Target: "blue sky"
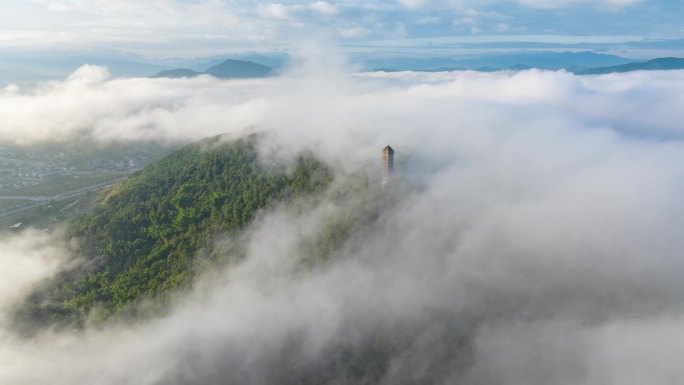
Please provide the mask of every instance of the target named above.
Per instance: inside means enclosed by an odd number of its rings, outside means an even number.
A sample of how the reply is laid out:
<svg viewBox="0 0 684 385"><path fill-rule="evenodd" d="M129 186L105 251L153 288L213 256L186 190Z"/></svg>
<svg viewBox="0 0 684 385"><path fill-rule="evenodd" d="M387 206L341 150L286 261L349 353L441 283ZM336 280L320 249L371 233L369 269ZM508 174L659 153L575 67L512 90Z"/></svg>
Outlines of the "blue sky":
<svg viewBox="0 0 684 385"><path fill-rule="evenodd" d="M4 4L0 17L0 50L112 50L150 57L200 57L223 53L251 51L288 50L305 40L321 40L353 51L392 49L394 45L419 48L440 46L473 48L502 47L523 48L531 43L540 43L539 48L585 48L630 53L634 56L658 56L662 53L677 53L684 44L676 41L663 45L662 40L684 39L684 2L677 0L453 0L314 1L173 0L16 0Z"/></svg>

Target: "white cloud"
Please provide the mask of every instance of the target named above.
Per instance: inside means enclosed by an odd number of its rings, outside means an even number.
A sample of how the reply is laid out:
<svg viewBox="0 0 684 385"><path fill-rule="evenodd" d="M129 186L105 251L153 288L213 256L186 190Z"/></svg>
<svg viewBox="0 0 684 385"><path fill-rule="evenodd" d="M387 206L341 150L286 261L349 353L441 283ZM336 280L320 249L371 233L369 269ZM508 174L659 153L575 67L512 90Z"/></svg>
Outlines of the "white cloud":
<svg viewBox="0 0 684 385"><path fill-rule="evenodd" d="M360 27L356 27L342 28L338 30L339 36L346 38L362 38L370 36L373 32L372 30L364 27Z"/></svg>
<svg viewBox="0 0 684 385"><path fill-rule="evenodd" d="M138 53L146 57L155 56L173 56L180 51L182 56L197 56L196 52L186 53L202 46L206 55L207 46L206 39L194 39L193 36L223 36L222 43L234 45L261 40L273 33L267 20L256 20L257 7L241 8L230 2L211 0L184 1L178 0L163 0L148 2L126 0L113 2L101 1L52 1L36 0L16 2L9 6L9 10L0 14L0 23L4 25L0 35L0 46L30 49L58 49L62 50L107 49Z"/></svg>
<svg viewBox="0 0 684 385"><path fill-rule="evenodd" d="M230 383L264 383L293 374L292 368L329 364L338 348L372 346L383 338L401 342L381 382L445 383L535 385L561 384L618 385L637 378L640 383L659 383L684 376L677 352L684 351L684 291L681 230L684 226L684 139L683 120L684 71L648 72L585 77L549 71L423 73L319 74L313 65L278 78L226 82L207 77L191 79L110 79L102 68L84 67L66 80L0 94L0 139L29 142L89 135L97 140L194 139L228 131L235 137L255 130L266 133L265 147L291 152L307 148L334 164L340 180L350 171L369 175L369 183L376 181L378 149L389 142L397 151L397 173L416 190L396 196L396 205L346 245L329 265L303 275L296 262L302 240L323 226L333 213L348 213L339 203L326 201L306 213L281 208L265 212L247 234L246 260L228 270L213 272L165 318L133 324L116 324L81 332L47 331L26 341L0 324L0 382L29 384L210 383L217 378ZM22 278L0 288L0 293L51 274L54 265L36 263L53 247L30 234L0 243L0 269ZM6 270L24 254L33 262L26 269ZM319 67L331 72L330 61Z"/></svg>
<svg viewBox="0 0 684 385"><path fill-rule="evenodd" d="M618 8L636 5L643 2L645 0L601 0L597 1L587 0L518 0L521 5L537 8L544 8L549 9L562 8L570 6L582 5L589 4L587 5L602 6L612 8Z"/></svg>
<svg viewBox="0 0 684 385"><path fill-rule="evenodd" d="M457 18L453 20L452 19L452 24L457 27L469 27L469 29L470 33L475 34L479 33L482 31L478 26L478 22L476 18L470 17L464 17L460 18Z"/></svg>
<svg viewBox="0 0 684 385"><path fill-rule="evenodd" d="M288 10L286 6L280 3L270 3L259 6L259 14L264 17L285 20L289 18L289 14Z"/></svg>
<svg viewBox="0 0 684 385"><path fill-rule="evenodd" d="M410 31L408 37L449 36L449 20L463 17L462 10L477 9L479 26L469 29L476 33L491 29L499 19L488 16L500 12L510 12L517 15L515 23L506 22L519 31L521 22L530 35L544 34L548 29L546 23L530 23L525 20L546 20L539 17L540 9L574 7L568 15L546 15L559 21L557 35L571 35L576 33L562 27L569 24L562 21L576 16L575 12L585 12L590 21L597 12L611 12L642 3L637 0L605 0L592 2L587 0L518 0L514 1L492 0L455 0L443 1L421 0L384 0L375 2L359 1L346 2L315 0L270 1L168 0L145 1L133 0L111 1L47 0L19 0L6 3L0 15L0 47L60 50L100 50L104 47L118 51L137 54L145 57L168 58L177 57L192 58L202 56L224 54L228 51L243 51L264 50L295 46L301 35L334 36L339 31L355 26L373 30L372 34L362 36L391 37L394 26L398 23L424 26ZM621 22L613 27L603 25L588 31L607 35L659 35L674 28L649 26L643 23L635 31L625 31ZM639 16L630 14L629 21L638 24ZM657 12L667 12L665 7Z"/></svg>
<svg viewBox="0 0 684 385"><path fill-rule="evenodd" d="M9 84L4 88L4 92L8 94L17 93L19 92L20 88L18 85L14 84Z"/></svg>
<svg viewBox="0 0 684 385"><path fill-rule="evenodd" d="M495 27L494 26L495 31L500 32L505 32L509 30L510 28L510 26L508 24L504 23L497 23Z"/></svg>
<svg viewBox="0 0 684 385"><path fill-rule="evenodd" d="M334 5L324 1L317 1L310 4L309 3L309 8L316 11L326 15L334 15L338 13L339 12L338 8Z"/></svg>
<svg viewBox="0 0 684 385"><path fill-rule="evenodd" d="M413 21L414 24L421 25L439 24L442 20L440 17L435 16L425 16L417 19Z"/></svg>
<svg viewBox="0 0 684 385"><path fill-rule="evenodd" d="M0 297L0 329L5 327L5 314L11 310L11 306L21 299L35 283L55 273L65 262L65 256L64 245L57 243L51 236L33 231L27 231L20 236L16 236L1 240L2 247L0 254Z"/></svg>
<svg viewBox="0 0 684 385"><path fill-rule="evenodd" d="M425 5L427 2L427 0L398 0L401 5L409 9L414 10L418 9Z"/></svg>
<svg viewBox="0 0 684 385"><path fill-rule="evenodd" d="M110 139L174 138L189 140L219 133L227 127L238 128L262 124L264 111L273 107L273 103L279 100L279 93L290 94L285 85L289 85L287 78L232 81L221 81L208 77L178 80L162 79L109 79L106 70L100 67L84 66L66 80L46 83L34 89L13 87L0 94L0 108L6 112L0 115L0 140L26 142L47 138L66 139L72 135L90 132L95 138ZM415 89L407 87L406 92L422 92L456 101L462 99L534 107L542 104L574 119L608 125L623 130L656 133L660 135L680 135L682 131L678 121L681 85L670 80L682 77L680 72L635 73L597 77L581 77L561 72L532 71L486 74L468 72L462 73L384 75L388 81L404 83L414 81L425 85ZM353 30L346 36L357 36L369 31ZM196 121L196 116L212 116L211 119ZM262 91L268 98L249 96ZM231 111L217 116L214 111ZM215 102L217 96L225 100L220 103Z"/></svg>

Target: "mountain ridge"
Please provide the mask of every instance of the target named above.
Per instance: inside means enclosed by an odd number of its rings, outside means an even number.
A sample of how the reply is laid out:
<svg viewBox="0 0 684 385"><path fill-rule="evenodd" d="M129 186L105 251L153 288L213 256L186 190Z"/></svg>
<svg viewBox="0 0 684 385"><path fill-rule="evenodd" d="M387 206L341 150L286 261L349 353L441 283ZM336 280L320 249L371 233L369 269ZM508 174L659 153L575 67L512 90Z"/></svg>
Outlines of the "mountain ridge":
<svg viewBox="0 0 684 385"><path fill-rule="evenodd" d="M673 70L684 69L684 58L668 57L663 57L650 60L643 62L634 62L616 66L602 67L583 70L574 72L579 75L588 75L631 72L643 70L647 70L651 71L656 70Z"/></svg>
<svg viewBox="0 0 684 385"><path fill-rule="evenodd" d="M220 79L235 79L258 78L266 77L272 75L274 71L271 67L247 60L239 60L227 59L221 63L214 65L201 72L185 68L179 68L163 70L151 76L153 78L189 78L205 74L213 76Z"/></svg>
<svg viewBox="0 0 684 385"><path fill-rule="evenodd" d="M136 318L142 310L135 305L143 299L159 299L157 306L173 292L189 286L202 267L201 258L217 261L226 256L217 254L213 242L216 234L237 235L249 225L258 212L274 204L316 194L331 182L332 176L327 167L309 154L299 154L290 170L264 164L259 159L256 147L258 138L252 137L229 142L219 137L210 138L184 147L136 172L129 180L104 192L89 213L73 221L67 235L80 241L73 253L87 262L71 270L67 270L34 291L19 307L16 318L24 329L54 324L79 325L89 318L103 321L113 316L132 312Z"/></svg>
<svg viewBox="0 0 684 385"><path fill-rule="evenodd" d="M589 51L581 52L529 52L489 55L472 58L457 59L448 57L428 58L401 58L370 60L364 65L371 70L381 68L391 71L424 71L431 72L436 71L475 70L488 72L500 70L509 70L517 68L537 68L551 70L558 70L563 69L574 70L623 64L630 63L630 60L614 55L602 54Z"/></svg>
<svg viewBox="0 0 684 385"><path fill-rule="evenodd" d="M466 66L456 67L439 67L431 69L415 69L376 68L374 71L381 72L398 72L405 71L428 72L467 71L489 72L506 71L521 71L530 69L551 70L551 71L564 70L579 75L592 75L616 73L623 73L637 71L679 70L684 69L684 58L670 57L664 57L662 58L657 58L646 61L635 61L613 66L585 68L581 69L567 67L549 68L534 66L518 63L503 67L470 67Z"/></svg>

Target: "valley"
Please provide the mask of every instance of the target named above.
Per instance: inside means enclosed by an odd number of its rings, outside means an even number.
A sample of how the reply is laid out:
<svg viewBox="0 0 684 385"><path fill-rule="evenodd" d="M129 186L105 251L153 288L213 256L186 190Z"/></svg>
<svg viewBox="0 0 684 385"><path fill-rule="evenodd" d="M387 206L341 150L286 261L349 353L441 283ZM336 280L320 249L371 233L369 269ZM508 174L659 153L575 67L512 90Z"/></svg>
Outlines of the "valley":
<svg viewBox="0 0 684 385"><path fill-rule="evenodd" d="M22 147L5 144L0 146L0 231L15 231L27 226L47 228L63 222L83 212L97 192L124 181L133 173L139 170L166 150L157 145L138 145L127 148L123 145L113 145L96 154L91 151L79 151L77 142L69 144L53 144L49 146Z"/></svg>

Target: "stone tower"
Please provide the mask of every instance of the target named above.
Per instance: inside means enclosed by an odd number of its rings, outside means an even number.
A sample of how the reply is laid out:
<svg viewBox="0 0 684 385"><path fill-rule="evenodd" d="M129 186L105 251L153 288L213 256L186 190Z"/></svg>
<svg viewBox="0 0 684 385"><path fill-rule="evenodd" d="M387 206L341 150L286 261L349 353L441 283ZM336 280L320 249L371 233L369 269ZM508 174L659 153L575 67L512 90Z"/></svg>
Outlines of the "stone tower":
<svg viewBox="0 0 684 385"><path fill-rule="evenodd" d="M393 171L394 155L394 150L388 145L381 150L382 169L382 182L383 188L389 180L389 179Z"/></svg>

